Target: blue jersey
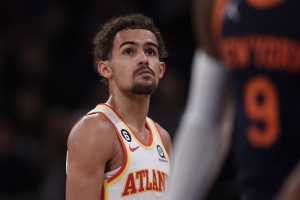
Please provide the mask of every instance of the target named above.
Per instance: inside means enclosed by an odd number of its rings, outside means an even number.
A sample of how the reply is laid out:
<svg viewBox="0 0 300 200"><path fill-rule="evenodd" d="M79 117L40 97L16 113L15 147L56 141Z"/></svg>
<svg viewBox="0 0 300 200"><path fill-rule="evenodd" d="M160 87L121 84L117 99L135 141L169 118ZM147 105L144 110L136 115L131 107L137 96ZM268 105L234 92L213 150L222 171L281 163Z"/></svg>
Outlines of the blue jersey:
<svg viewBox="0 0 300 200"><path fill-rule="evenodd" d="M236 122L234 151L236 156L238 170L238 179L244 199L263 200L273 199L287 176L300 158L300 124L298 119L300 115L300 27L298 23L300 16L300 0L229 0L224 6L220 6L225 0L217 1L215 21L215 35L220 55L224 64L228 69L234 81L236 106Z"/></svg>

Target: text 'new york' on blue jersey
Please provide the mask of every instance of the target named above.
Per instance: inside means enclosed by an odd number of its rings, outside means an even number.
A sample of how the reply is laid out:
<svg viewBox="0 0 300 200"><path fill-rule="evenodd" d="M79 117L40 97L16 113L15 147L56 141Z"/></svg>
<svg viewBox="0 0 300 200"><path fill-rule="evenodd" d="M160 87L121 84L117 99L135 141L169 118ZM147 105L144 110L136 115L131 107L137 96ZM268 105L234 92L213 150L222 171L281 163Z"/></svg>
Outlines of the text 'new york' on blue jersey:
<svg viewBox="0 0 300 200"><path fill-rule="evenodd" d="M290 172L300 158L300 124L298 120L300 112L300 27L297 23L300 18L300 0L227 0L222 15L220 33L218 45L222 61L231 73L234 82L236 103L235 150L237 160L238 174L242 192L251 199L271 199L276 195L284 179Z"/></svg>

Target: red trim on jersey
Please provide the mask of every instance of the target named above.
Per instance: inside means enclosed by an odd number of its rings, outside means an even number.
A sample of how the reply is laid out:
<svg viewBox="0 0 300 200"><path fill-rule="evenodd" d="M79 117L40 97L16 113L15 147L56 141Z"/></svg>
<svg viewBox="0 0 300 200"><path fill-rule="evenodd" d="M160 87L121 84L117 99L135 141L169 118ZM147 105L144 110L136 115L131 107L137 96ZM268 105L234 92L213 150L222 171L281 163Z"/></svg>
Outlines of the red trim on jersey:
<svg viewBox="0 0 300 200"><path fill-rule="evenodd" d="M115 130L115 134L117 135L118 140L121 145L123 154L124 160L121 165L120 168L117 173L108 179L103 181L105 181L110 182L119 176L124 170L128 162L128 158L127 151L125 145L120 137L120 134L118 134L118 130L117 128L111 120L107 117L105 113L97 111L96 111L86 114L89 115L99 113L103 115L107 120L109 122L112 124ZM103 182L102 186L101 197L100 195L101 200L105 200L105 193L104 182ZM104 104L100 104L96 106L106 105Z"/></svg>
<svg viewBox="0 0 300 200"><path fill-rule="evenodd" d="M105 200L104 197L105 197L104 194L104 185L103 183L102 187L100 200Z"/></svg>
<svg viewBox="0 0 300 200"><path fill-rule="evenodd" d="M121 167L116 174L111 177L105 181L110 182L120 175L124 170L126 166L128 161L128 157L127 152L125 145L120 137L122 137L117 133L119 132L117 128L114 124L104 113L100 112L99 113L103 114L103 115L113 126L115 130L115 134L117 134L117 136L118 140L122 147L123 154L124 160L122 163Z"/></svg>
<svg viewBox="0 0 300 200"><path fill-rule="evenodd" d="M147 120L145 125L147 130L148 128L150 136L148 143L149 144L146 144L139 140L139 138L137 138L142 144L148 147L150 147L153 143L153 134L152 130L147 122Z"/></svg>
<svg viewBox="0 0 300 200"><path fill-rule="evenodd" d="M153 122L156 128L160 139L163 145L165 150L166 150L166 155L167 153L168 159L169 157L170 159L169 154L165 147L166 146L163 139L160 129L158 123L154 122Z"/></svg>
<svg viewBox="0 0 300 200"><path fill-rule="evenodd" d="M154 124L157 130L159 136L161 140L162 141L164 140L161 138L163 138L158 124L155 122L154 123Z"/></svg>
<svg viewBox="0 0 300 200"><path fill-rule="evenodd" d="M121 167L117 173L113 176L108 179L107 180L108 184L110 182L119 176L124 170L128 162L128 155L125 145L120 137L122 137L117 133L119 132L116 126L111 122L113 125L115 129L115 133L116 133L118 137L117 137L120 144L121 144L124 158L124 162L122 163Z"/></svg>
<svg viewBox="0 0 300 200"><path fill-rule="evenodd" d="M110 108L123 122L129 129L131 133L133 133L135 137L138 141L139 142L143 145L147 147L150 147L153 143L153 135L152 131L150 127L147 123L147 120L145 126L147 127L145 128L149 130L150 137L148 142L146 143L140 140L139 137L137 137L138 134L132 130L118 113L112 106L106 103L104 104L102 104Z"/></svg>

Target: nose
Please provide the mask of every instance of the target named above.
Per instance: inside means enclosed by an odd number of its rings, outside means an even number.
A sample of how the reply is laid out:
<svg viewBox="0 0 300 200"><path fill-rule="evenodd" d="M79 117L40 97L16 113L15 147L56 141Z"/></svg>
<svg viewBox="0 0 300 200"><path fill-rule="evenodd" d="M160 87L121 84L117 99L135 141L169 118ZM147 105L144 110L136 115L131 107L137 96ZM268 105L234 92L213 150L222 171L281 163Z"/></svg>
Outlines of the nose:
<svg viewBox="0 0 300 200"><path fill-rule="evenodd" d="M148 65L149 64L148 61L149 63L148 58L144 51L141 51L139 54L138 59L138 63L141 64L147 64Z"/></svg>

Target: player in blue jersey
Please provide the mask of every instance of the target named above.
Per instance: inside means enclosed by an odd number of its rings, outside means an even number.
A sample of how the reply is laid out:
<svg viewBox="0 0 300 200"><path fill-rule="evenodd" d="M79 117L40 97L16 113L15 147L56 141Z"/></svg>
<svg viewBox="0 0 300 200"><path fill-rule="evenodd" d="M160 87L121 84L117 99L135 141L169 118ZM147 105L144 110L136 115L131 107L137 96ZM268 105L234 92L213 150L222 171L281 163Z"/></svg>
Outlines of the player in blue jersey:
<svg viewBox="0 0 300 200"><path fill-rule="evenodd" d="M197 0L194 7L195 9L196 29L200 46L195 54L190 95L187 108L181 123L175 145L175 163L171 178L170 193L170 199L194 199L205 196L219 170L226 153L226 148L230 141L233 146L234 157L237 169L237 180L242 200L270 200L275 198L280 190L287 176L293 171L300 157L300 127L298 123L298 117L300 113L300 94L297 89L300 84L300 27L296 25L300 15L299 8L300 2L295 0ZM230 136L228 128L224 128L222 123L224 114L229 113L227 120L234 122L233 126L235 134ZM184 168L181 163L185 163Z"/></svg>

